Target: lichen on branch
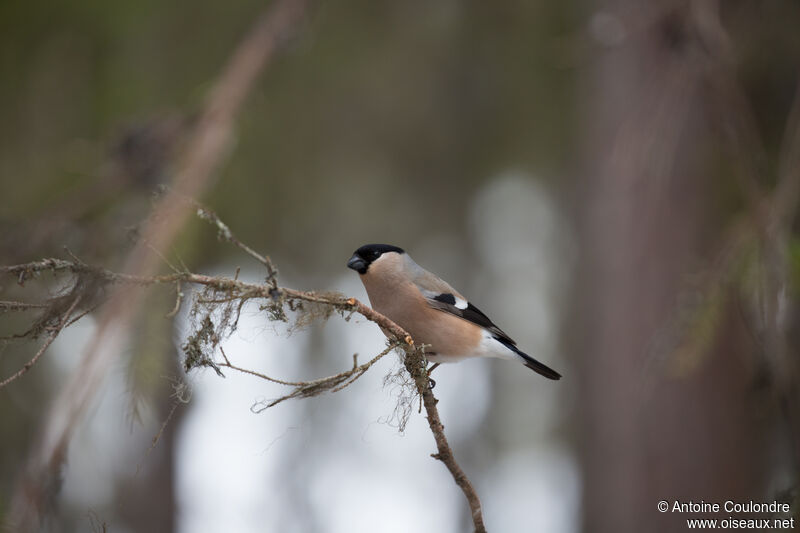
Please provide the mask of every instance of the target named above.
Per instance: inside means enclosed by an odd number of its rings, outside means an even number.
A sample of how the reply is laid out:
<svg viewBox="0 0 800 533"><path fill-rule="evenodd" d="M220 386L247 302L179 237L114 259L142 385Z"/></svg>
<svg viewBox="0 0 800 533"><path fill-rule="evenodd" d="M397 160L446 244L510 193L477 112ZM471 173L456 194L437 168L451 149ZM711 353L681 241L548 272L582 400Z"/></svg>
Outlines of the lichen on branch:
<svg viewBox="0 0 800 533"><path fill-rule="evenodd" d="M393 350L400 350L404 355L404 367L410 378L404 383L412 383L424 406L437 448L434 458L444 463L467 500L476 532L485 532L479 498L471 483L456 461L445 436L428 375L424 347L417 345L406 331L388 318L358 300L333 292L305 291L278 286L277 270L269 259L254 251L237 239L226 225L210 210L198 208L197 214L216 226L221 238L235 245L267 268L265 283L248 283L238 279L238 269L234 277L208 276L174 268L170 274L147 276L119 273L85 264L75 258L71 260L50 258L24 264L0 267L0 273L12 276L21 285L46 273L72 276L63 291L43 303L7 302L0 307L1 312L40 312L31 329L16 337L33 339L43 332L51 333L47 341L22 371L0 383L0 388L19 377L32 367L59 333L70 324L104 303L105 287L122 284L143 289L153 286L174 285L177 296L176 307L166 315L174 316L185 301L184 287L193 287L189 315L193 329L181 345L184 355L184 369L189 372L196 368L209 367L222 377L226 371L240 372L291 388L289 392L277 398L255 404L252 408L256 413L290 399L308 398L343 390L361 377L377 362ZM352 368L329 376L305 381L289 381L275 378L237 364L224 351L223 343L237 328L243 307L250 301L256 302L269 320L289 323L291 328L302 328L316 320L325 320L337 313L347 320L356 313L379 326L388 338L387 348L360 365L354 354Z"/></svg>

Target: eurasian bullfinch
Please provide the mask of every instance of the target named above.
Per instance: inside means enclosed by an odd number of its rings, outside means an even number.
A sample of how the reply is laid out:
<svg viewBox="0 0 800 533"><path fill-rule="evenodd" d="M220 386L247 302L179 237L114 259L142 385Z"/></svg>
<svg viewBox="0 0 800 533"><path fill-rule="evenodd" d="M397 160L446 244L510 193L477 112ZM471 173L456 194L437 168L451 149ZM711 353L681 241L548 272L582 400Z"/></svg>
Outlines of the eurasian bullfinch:
<svg viewBox="0 0 800 533"><path fill-rule="evenodd" d="M478 309L447 283L421 267L400 247L382 244L367 244L357 249L347 263L348 267L358 272L367 292L372 307L396 323L408 332L416 343L427 345L426 357L434 363L449 362L472 357L494 357L519 361L529 368L550 379L559 380L561 375L518 349L515 342Z"/></svg>

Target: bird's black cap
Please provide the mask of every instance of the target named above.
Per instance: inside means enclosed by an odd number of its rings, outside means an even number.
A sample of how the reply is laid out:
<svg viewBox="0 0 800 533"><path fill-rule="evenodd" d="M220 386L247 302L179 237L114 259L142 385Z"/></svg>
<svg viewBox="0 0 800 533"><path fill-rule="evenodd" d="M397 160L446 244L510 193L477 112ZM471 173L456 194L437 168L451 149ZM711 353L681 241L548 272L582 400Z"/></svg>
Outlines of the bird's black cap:
<svg viewBox="0 0 800 533"><path fill-rule="evenodd" d="M367 244L358 248L352 255L347 264L348 267L362 274L366 273L370 265L384 253L393 252L400 254L405 253L404 250L396 246L384 244Z"/></svg>

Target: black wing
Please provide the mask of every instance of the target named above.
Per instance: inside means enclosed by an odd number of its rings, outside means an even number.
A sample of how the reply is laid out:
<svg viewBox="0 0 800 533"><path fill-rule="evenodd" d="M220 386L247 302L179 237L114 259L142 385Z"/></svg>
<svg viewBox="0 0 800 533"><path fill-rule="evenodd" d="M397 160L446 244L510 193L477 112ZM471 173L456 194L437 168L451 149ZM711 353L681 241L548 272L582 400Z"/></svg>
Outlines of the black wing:
<svg viewBox="0 0 800 533"><path fill-rule="evenodd" d="M464 302L451 293L442 293L427 297L428 304L434 308L462 318L486 329L500 342L523 359L525 366L546 377L553 380L559 380L561 375L518 349L515 342L489 319L486 315L473 305L467 302L464 308Z"/></svg>
<svg viewBox="0 0 800 533"><path fill-rule="evenodd" d="M450 293L442 293L427 298L429 305L436 309L459 317L482 327L490 332L505 344L508 343L513 346L517 344L504 332L489 319L485 314L469 302L465 308L457 307L457 300L455 295Z"/></svg>

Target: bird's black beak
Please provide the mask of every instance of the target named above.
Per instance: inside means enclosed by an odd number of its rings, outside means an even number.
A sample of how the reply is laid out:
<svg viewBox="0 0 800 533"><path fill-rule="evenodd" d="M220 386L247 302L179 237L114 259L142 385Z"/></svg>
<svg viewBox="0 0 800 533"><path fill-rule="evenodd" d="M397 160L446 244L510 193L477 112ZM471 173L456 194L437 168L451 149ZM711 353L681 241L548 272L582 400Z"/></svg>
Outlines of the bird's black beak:
<svg viewBox="0 0 800 533"><path fill-rule="evenodd" d="M367 264L358 254L353 254L353 256L349 259L347 263L347 267L352 269L356 271L360 274L365 274L367 270Z"/></svg>

